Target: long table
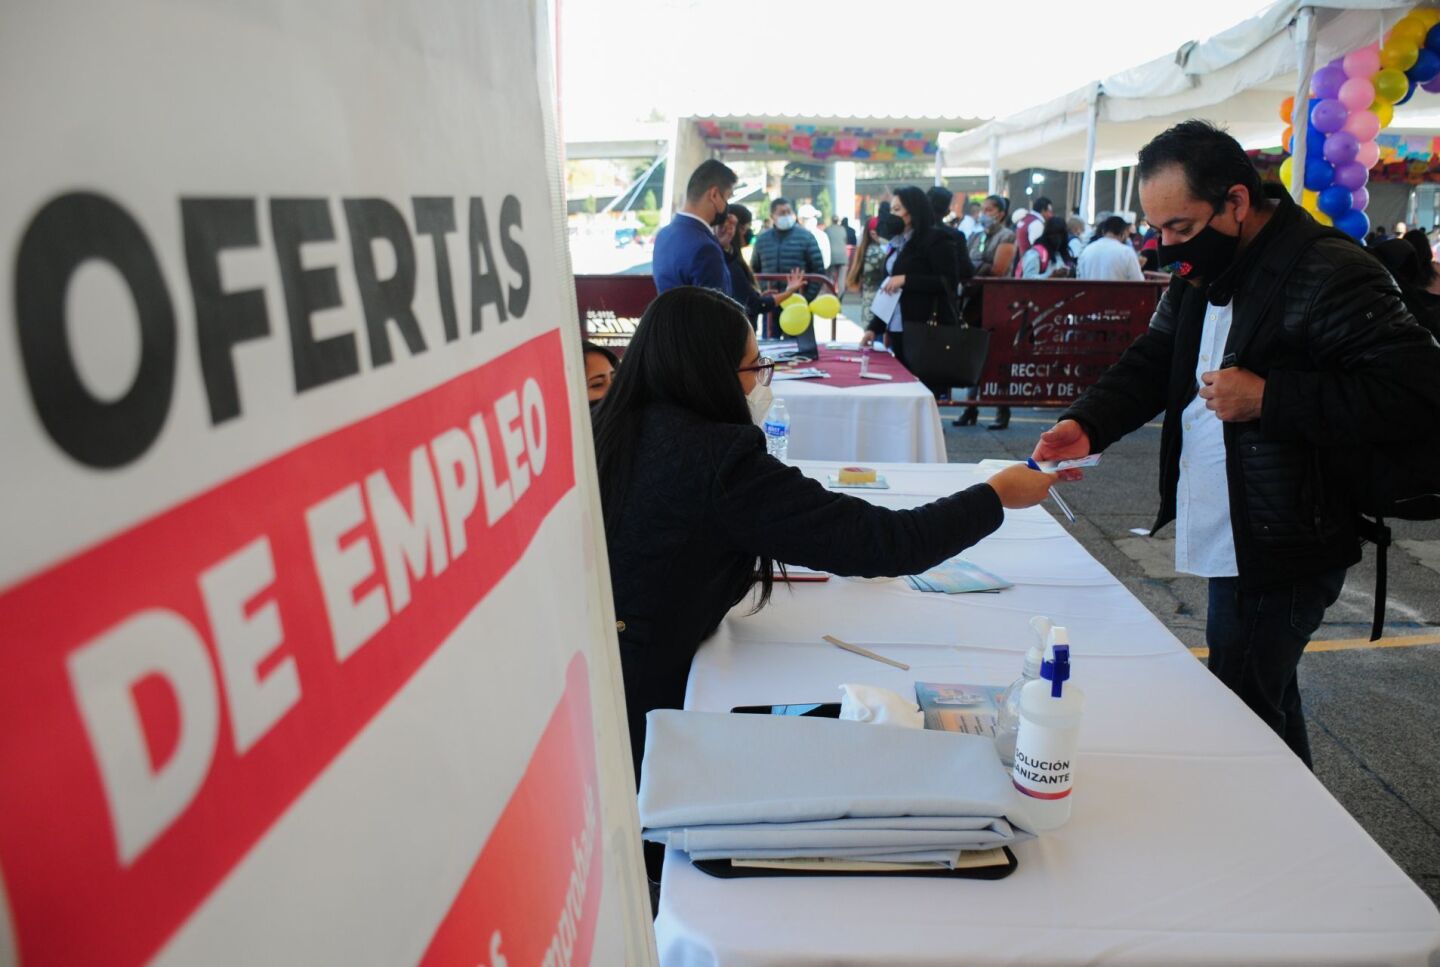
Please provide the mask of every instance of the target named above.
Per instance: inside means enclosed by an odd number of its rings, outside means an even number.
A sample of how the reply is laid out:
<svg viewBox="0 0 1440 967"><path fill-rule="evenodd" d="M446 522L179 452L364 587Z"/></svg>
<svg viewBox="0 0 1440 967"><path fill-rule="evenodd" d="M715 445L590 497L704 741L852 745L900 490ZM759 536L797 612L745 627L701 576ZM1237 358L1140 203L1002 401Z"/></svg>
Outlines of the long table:
<svg viewBox="0 0 1440 967"><path fill-rule="evenodd" d="M1004 684L1015 678L1032 638L1028 618L1044 614L1070 629L1075 680L1087 693L1069 824L1014 848L1019 869L1001 881L900 878L709 878L673 850L666 857L656 932L663 965L1083 964L1440 964L1440 913L1289 750L1044 510L1010 512L1003 527L964 556L1017 584L1001 594L944 595L911 591L903 582L830 581L777 587L771 606L751 617L742 604L698 653L689 681L687 708L717 711L744 705L838 700L841 683L875 683L906 694L916 681ZM882 467L893 489L858 493L878 504L900 510L963 488L989 475L973 465ZM907 673L837 649L819 640L828 633L912 665ZM800 463L804 472L823 481L837 463Z"/></svg>
<svg viewBox="0 0 1440 967"><path fill-rule="evenodd" d="M945 463L947 458L940 413L933 394L886 353L876 351L871 362L871 371L892 374L892 382L867 381L862 385L835 385L854 382L846 379L777 380L771 387L774 394L785 400L792 419L788 455L791 460L825 459L850 463L898 462ZM845 375L858 371L858 366L843 360L857 356L856 349L822 349L817 367Z"/></svg>

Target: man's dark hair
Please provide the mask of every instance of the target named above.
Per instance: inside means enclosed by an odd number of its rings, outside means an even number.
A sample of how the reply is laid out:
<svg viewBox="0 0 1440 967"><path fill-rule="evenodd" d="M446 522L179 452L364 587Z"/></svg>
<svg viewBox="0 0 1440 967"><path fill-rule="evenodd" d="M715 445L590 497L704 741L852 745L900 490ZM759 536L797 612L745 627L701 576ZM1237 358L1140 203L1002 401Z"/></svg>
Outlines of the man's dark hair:
<svg viewBox="0 0 1440 967"><path fill-rule="evenodd" d="M1117 215L1110 215L1097 225L1090 241L1096 240L1106 235L1121 235L1129 223L1122 217Z"/></svg>
<svg viewBox="0 0 1440 967"><path fill-rule="evenodd" d="M999 208L1002 216L1008 213L1009 207L1009 203L1007 199L1002 196L992 194L986 197L985 201L991 202Z"/></svg>
<svg viewBox="0 0 1440 967"><path fill-rule="evenodd" d="M954 196L952 192L944 186L936 185L927 190L926 195L929 200L932 212L936 217L937 221L942 220L948 215Z"/></svg>
<svg viewBox="0 0 1440 967"><path fill-rule="evenodd" d="M687 184L686 197L688 202L698 201L712 188L731 189L737 184L738 177L732 169L718 160L710 159L698 166L692 174Z"/></svg>
<svg viewBox="0 0 1440 967"><path fill-rule="evenodd" d="M770 210L773 214L774 209L782 205L788 206L794 208L793 203L791 200L783 196L776 196L770 203Z"/></svg>
<svg viewBox="0 0 1440 967"><path fill-rule="evenodd" d="M1040 196L1035 201L1032 209L1037 215L1041 215L1047 210L1053 210L1053 202L1048 197Z"/></svg>
<svg viewBox="0 0 1440 967"><path fill-rule="evenodd" d="M1261 178L1239 143L1228 133L1207 121L1190 119L1170 128L1154 138L1139 151L1137 168L1139 181L1144 182L1171 165L1179 165L1184 171L1190 194L1218 210L1224 203L1230 187L1239 184L1248 190L1252 205L1265 203Z"/></svg>

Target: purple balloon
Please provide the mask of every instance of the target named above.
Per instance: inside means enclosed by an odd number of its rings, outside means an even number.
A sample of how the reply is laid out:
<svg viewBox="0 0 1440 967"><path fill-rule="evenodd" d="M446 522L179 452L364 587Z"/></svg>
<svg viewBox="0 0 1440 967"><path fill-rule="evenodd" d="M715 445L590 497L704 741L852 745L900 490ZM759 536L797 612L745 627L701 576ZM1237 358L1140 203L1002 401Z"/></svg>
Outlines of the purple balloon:
<svg viewBox="0 0 1440 967"><path fill-rule="evenodd" d="M1333 183L1347 189L1354 190L1363 187L1366 183L1368 176L1367 170L1357 162L1350 163L1336 166Z"/></svg>
<svg viewBox="0 0 1440 967"><path fill-rule="evenodd" d="M1311 111L1311 122L1318 131L1328 134L1338 131L1344 126L1349 112L1343 103L1333 98L1328 98L1318 102Z"/></svg>
<svg viewBox="0 0 1440 967"><path fill-rule="evenodd" d="M1312 77L1311 89L1314 95L1322 99L1333 99L1337 97L1339 89L1347 78L1343 68L1332 65L1328 65L1315 71Z"/></svg>
<svg viewBox="0 0 1440 967"><path fill-rule="evenodd" d="M1341 130L1333 133L1326 138L1323 149L1323 156L1326 161L1336 165L1347 164L1354 161L1358 152L1359 145L1354 135L1346 131Z"/></svg>
<svg viewBox="0 0 1440 967"><path fill-rule="evenodd" d="M1429 93L1440 93L1440 74L1433 78L1425 82L1420 85L1421 89Z"/></svg>
<svg viewBox="0 0 1440 967"><path fill-rule="evenodd" d="M1352 209L1364 211L1368 205L1368 189L1363 187L1352 190Z"/></svg>

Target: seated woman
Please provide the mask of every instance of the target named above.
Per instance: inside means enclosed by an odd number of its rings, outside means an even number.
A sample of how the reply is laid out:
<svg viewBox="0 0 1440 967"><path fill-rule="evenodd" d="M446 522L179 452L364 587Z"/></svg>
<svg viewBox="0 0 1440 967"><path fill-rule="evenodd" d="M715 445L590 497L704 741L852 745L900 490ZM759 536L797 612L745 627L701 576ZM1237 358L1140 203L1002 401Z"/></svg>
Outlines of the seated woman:
<svg viewBox="0 0 1440 967"><path fill-rule="evenodd" d="M1060 278L1073 277L1077 258L1072 251L1066 221L1058 216L1051 216L1044 223L1042 236L1023 254L1021 262L1021 278Z"/></svg>
<svg viewBox="0 0 1440 967"><path fill-rule="evenodd" d="M981 540L1002 524L1004 508L1030 507L1044 499L1055 477L1016 465L967 490L911 510L894 511L836 492L770 456L751 415L767 407L772 363L759 355L753 331L736 303L716 291L680 286L657 296L642 316L612 390L595 417L595 443L633 756L638 774L644 746L645 714L653 708L680 708L693 655L733 606L758 587L757 609L768 602L778 561L847 575L892 576L921 572Z"/></svg>
<svg viewBox="0 0 1440 967"><path fill-rule="evenodd" d="M619 358L608 348L584 340L582 344L585 368L587 396L592 413L605 396L613 383L615 373L619 366Z"/></svg>

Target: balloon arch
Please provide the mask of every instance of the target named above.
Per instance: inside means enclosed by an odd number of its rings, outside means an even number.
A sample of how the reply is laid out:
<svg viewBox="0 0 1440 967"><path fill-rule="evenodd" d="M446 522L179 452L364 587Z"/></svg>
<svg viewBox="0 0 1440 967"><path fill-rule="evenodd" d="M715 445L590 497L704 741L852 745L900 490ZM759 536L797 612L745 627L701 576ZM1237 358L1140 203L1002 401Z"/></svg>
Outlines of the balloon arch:
<svg viewBox="0 0 1440 967"><path fill-rule="evenodd" d="M1299 175L1303 178L1302 206L1318 220L1360 240L1369 232L1367 183L1370 169L1381 159L1376 136L1392 122L1395 106L1406 103L1418 89L1440 94L1440 9L1416 8L1397 23L1381 42L1355 50L1314 71L1311 81L1305 156ZM1281 104L1282 119L1288 122L1281 139L1287 153L1293 155L1293 95ZM1280 179L1292 191L1296 166L1294 157L1287 157L1280 165Z"/></svg>

